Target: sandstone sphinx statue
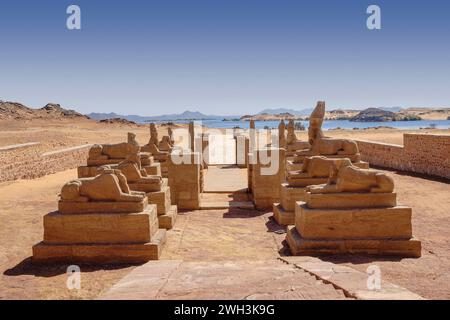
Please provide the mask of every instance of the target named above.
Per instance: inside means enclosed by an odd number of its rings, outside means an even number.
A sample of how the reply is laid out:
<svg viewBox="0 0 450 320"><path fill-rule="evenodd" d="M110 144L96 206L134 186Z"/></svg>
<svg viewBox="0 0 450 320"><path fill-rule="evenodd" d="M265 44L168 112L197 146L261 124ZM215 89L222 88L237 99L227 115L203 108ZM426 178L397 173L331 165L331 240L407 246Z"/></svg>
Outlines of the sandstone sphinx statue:
<svg viewBox="0 0 450 320"><path fill-rule="evenodd" d="M287 175L287 180L290 186L296 186L305 187L309 185L315 184L319 184L323 183L329 179L330 175L335 169L345 165L351 166L351 161L346 158L329 158L322 156L314 156L305 158L303 162L300 170L296 171L289 171Z"/></svg>
<svg viewBox="0 0 450 320"><path fill-rule="evenodd" d="M289 156L293 156L297 150L303 150L309 148L310 146L308 142L299 140L296 135L295 132L295 124L293 119L290 119L287 126L286 148L287 152L286 155Z"/></svg>
<svg viewBox="0 0 450 320"><path fill-rule="evenodd" d="M129 186L133 190L147 192L151 192L160 191L162 187L163 183L162 177L158 175L148 175L147 172L140 167L140 160L138 156L130 156L128 159L116 165L107 165L99 167L98 170L101 173L110 170L119 170L125 177Z"/></svg>
<svg viewBox="0 0 450 320"><path fill-rule="evenodd" d="M325 101L319 101L316 107L313 111L310 117L310 125L308 131L308 136L310 148L296 152L294 159L294 163L302 162L308 156L324 155L330 157L339 157L348 158L353 162L360 162L360 154L356 142L349 139L338 139L326 137L321 129L325 114Z"/></svg>
<svg viewBox="0 0 450 320"><path fill-rule="evenodd" d="M290 229L287 234L286 240L293 255L320 255L339 254L390 255L408 257L421 257L421 242L413 237L411 219L412 211L410 207L397 204L396 194L394 190L394 181L389 175L383 172L369 169L363 169L352 165L348 159L333 159L327 164L324 159L314 157L309 160L308 168L313 162L318 171L310 170L307 175L322 175L326 170L326 166L331 167L330 176L326 184L307 186L304 198L295 204L295 227ZM323 164L318 165L319 161Z"/></svg>
<svg viewBox="0 0 450 320"><path fill-rule="evenodd" d="M143 201L145 197L145 193L131 191L128 186L126 177L118 170L105 169L101 174L93 178L84 178L71 181L67 183L62 187L60 196L61 201L80 202L98 201L109 202L139 202Z"/></svg>
<svg viewBox="0 0 450 320"><path fill-rule="evenodd" d="M353 166L348 159L341 159L344 161L335 161L331 162L331 168L329 180L326 184L308 186L306 190L312 193L340 193L344 192L359 193L392 193L394 189L394 181L390 176L382 172L370 169L363 169Z"/></svg>
<svg viewBox="0 0 450 320"><path fill-rule="evenodd" d="M160 149L160 143L159 141L157 129L155 124L151 122L150 127L150 139L148 143L142 147L142 151L150 153L153 156L158 160L165 160L168 155L169 154L172 147L168 144L166 143L167 139L163 141L165 141L162 145L163 149L167 149L169 150L164 150Z"/></svg>

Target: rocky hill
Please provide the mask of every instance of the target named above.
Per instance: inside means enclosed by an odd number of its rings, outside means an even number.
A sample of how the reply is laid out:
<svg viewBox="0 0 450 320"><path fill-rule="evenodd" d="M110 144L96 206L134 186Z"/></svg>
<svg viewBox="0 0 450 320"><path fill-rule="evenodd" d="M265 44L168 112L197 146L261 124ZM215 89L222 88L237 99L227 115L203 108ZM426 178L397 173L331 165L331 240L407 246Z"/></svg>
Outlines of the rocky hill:
<svg viewBox="0 0 450 320"><path fill-rule="evenodd" d="M44 119L88 119L90 118L75 111L63 108L58 104L50 103L40 109L36 109L30 108L22 104L14 102L4 101L0 101L0 120L21 120Z"/></svg>
<svg viewBox="0 0 450 320"><path fill-rule="evenodd" d="M360 122L378 122L399 121L403 121L420 120L422 119L418 116L402 112L393 112L384 110L377 108L370 108L363 110L354 116L348 119L351 121Z"/></svg>

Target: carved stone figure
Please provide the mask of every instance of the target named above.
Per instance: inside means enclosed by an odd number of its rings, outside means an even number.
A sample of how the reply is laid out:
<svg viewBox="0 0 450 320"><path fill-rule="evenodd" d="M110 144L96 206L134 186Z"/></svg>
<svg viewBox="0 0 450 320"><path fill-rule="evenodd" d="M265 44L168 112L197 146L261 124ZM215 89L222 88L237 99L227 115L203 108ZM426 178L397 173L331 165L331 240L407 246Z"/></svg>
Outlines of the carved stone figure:
<svg viewBox="0 0 450 320"><path fill-rule="evenodd" d="M125 142L124 143L114 144L106 144L100 145L98 144L93 146L89 151L89 160L97 160L120 159L124 159L130 154L138 154L141 148L133 143Z"/></svg>
<svg viewBox="0 0 450 320"><path fill-rule="evenodd" d="M131 185L136 184L143 185L140 191L151 192L160 191L162 187L163 181L161 176L155 175L148 175L145 170L141 169L138 162L134 158L133 160L129 159L122 162L117 165L111 165L99 167L98 171L102 172L113 169L118 170L126 177L127 183Z"/></svg>
<svg viewBox="0 0 450 320"><path fill-rule="evenodd" d="M150 123L150 137L149 144L155 144L157 146L159 142L158 134L156 126L154 123Z"/></svg>
<svg viewBox="0 0 450 320"><path fill-rule="evenodd" d="M169 152L173 149L173 145L170 140L170 137L168 136L163 136L162 140L159 142L158 149L161 151L169 151Z"/></svg>
<svg viewBox="0 0 450 320"><path fill-rule="evenodd" d="M368 193L392 193L394 189L394 183L393 178L382 172L370 169L362 169L354 166L347 162L333 162L333 164L328 183L320 185L308 186L306 190L313 194L320 193L340 193L345 192Z"/></svg>
<svg viewBox="0 0 450 320"><path fill-rule="evenodd" d="M285 125L284 120L281 120L279 125L278 127L279 143L279 147L282 148L286 148L286 140L285 129Z"/></svg>
<svg viewBox="0 0 450 320"><path fill-rule="evenodd" d="M144 193L130 191L126 178L119 170L104 170L101 174L93 178L85 178L74 180L65 184L62 188L60 196L62 201L83 202L95 201L116 202L141 202L145 197Z"/></svg>
<svg viewBox="0 0 450 320"><path fill-rule="evenodd" d="M331 156L349 156L353 162L359 161L360 157L358 147L355 141L347 139L338 139L325 137L321 128L325 113L325 102L319 101L316 107L310 117L310 125L308 131L309 142L311 146L310 149L302 150L297 152L294 162L301 162L304 160L304 156L322 155Z"/></svg>
<svg viewBox="0 0 450 320"><path fill-rule="evenodd" d="M292 171L288 173L288 179L295 179L318 178L329 178L332 171L343 166L347 166L351 165L351 161L346 158L339 158L335 159L331 158L327 158L323 156L315 156L311 157L308 157L303 161L301 169L298 171Z"/></svg>

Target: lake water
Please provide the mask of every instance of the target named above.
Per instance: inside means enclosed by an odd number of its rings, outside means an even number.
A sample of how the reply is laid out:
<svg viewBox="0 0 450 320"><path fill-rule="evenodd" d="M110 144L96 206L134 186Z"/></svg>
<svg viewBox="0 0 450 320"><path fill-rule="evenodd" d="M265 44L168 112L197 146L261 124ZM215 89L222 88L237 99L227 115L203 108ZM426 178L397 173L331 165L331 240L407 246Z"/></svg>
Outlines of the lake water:
<svg viewBox="0 0 450 320"><path fill-rule="evenodd" d="M450 129L450 120L430 120L408 121L378 122L353 122L346 120L325 120L322 127L324 130L335 129L335 128L350 129L356 128L360 129L383 126L401 129L417 129L430 127L434 125L439 129ZM196 121L196 123L200 123L209 128L230 128L239 127L243 129L249 129L249 121L222 121L222 119L218 119L216 120L208 120ZM255 121L255 127L262 129L266 126L270 128L277 128L279 123L278 121ZM300 122L307 128L309 125L309 121L295 121ZM189 121L182 120L180 121L170 121L176 123L188 123ZM161 122L167 122L166 120Z"/></svg>

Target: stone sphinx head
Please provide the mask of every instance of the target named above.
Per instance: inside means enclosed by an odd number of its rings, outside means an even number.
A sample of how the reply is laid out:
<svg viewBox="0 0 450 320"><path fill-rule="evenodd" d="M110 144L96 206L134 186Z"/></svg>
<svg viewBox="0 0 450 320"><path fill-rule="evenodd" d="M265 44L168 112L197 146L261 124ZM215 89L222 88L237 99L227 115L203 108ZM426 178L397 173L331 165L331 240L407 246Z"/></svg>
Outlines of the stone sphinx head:
<svg viewBox="0 0 450 320"><path fill-rule="evenodd" d="M317 137L322 134L321 129L323 122L325 114L325 102L323 101L319 101L310 116L308 133L309 137L309 143L312 144Z"/></svg>

